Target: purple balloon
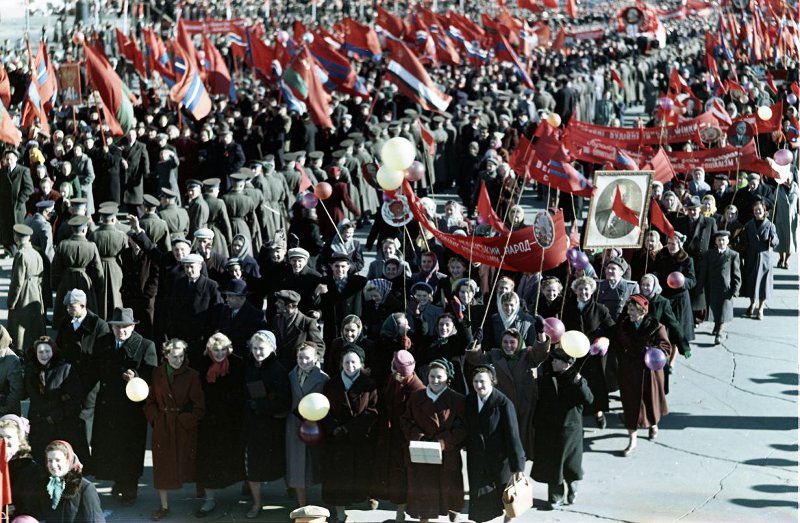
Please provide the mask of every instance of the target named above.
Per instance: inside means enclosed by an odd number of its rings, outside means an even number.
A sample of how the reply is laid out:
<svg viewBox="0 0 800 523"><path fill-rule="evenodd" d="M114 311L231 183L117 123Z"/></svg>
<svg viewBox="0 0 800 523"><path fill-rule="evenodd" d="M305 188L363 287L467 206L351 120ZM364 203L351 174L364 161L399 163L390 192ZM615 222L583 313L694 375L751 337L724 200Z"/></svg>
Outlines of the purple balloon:
<svg viewBox="0 0 800 523"><path fill-rule="evenodd" d="M781 149L775 152L773 159L779 166L784 166L788 165L792 162L793 158L792 152L788 149Z"/></svg>
<svg viewBox="0 0 800 523"><path fill-rule="evenodd" d="M317 197L311 192L307 192L303 197L302 203L303 207L307 209L312 209L317 207L318 201Z"/></svg>
<svg viewBox="0 0 800 523"><path fill-rule="evenodd" d="M667 362L667 357L661 349L655 347L651 347L646 349L644 360L645 360L645 364L650 370L655 371L663 369Z"/></svg>
<svg viewBox="0 0 800 523"><path fill-rule="evenodd" d="M580 252L576 260L572 264L574 269L579 270L584 270L591 265L588 256L584 252Z"/></svg>
<svg viewBox="0 0 800 523"><path fill-rule="evenodd" d="M321 443L323 438L323 433L317 422L305 420L301 424L298 429L298 435L300 440L308 446L315 446Z"/></svg>
<svg viewBox="0 0 800 523"><path fill-rule="evenodd" d="M787 102L791 105L797 104L798 100L797 96L793 93L789 93L786 98Z"/></svg>
<svg viewBox="0 0 800 523"><path fill-rule="evenodd" d="M671 99L667 97L661 97L658 102L661 109L667 111L672 109L674 105L672 99Z"/></svg>
<svg viewBox="0 0 800 523"><path fill-rule="evenodd" d="M551 345L559 342L565 331L565 327L563 323L560 319L554 317L550 317L545 319L544 333L551 339Z"/></svg>
<svg viewBox="0 0 800 523"><path fill-rule="evenodd" d="M580 249L576 248L573 247L568 250L567 255L568 261L573 265L578 258L581 252Z"/></svg>

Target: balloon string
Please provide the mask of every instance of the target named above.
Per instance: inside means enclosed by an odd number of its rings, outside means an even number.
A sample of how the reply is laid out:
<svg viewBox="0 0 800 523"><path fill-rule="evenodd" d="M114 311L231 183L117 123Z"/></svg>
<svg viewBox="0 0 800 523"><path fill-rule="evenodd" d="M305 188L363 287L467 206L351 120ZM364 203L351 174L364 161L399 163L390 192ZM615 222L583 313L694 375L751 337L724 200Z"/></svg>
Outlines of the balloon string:
<svg viewBox="0 0 800 523"><path fill-rule="evenodd" d="M323 202L320 202L322 207L326 214L329 220L333 226L339 239L342 243L343 244L345 243L336 223L333 220L331 215Z"/></svg>

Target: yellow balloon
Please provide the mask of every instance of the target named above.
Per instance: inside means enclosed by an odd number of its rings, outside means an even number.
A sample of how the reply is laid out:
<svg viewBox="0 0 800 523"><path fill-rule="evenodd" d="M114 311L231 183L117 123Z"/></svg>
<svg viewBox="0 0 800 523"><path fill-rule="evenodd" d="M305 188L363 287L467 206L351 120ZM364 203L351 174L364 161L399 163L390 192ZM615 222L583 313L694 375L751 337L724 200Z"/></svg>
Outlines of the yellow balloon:
<svg viewBox="0 0 800 523"><path fill-rule="evenodd" d="M587 336L580 331L572 330L564 333L560 340L561 347L567 354L573 357L578 358L585 356L589 352L591 344Z"/></svg>
<svg viewBox="0 0 800 523"><path fill-rule="evenodd" d="M557 128L561 125L562 121L560 115L556 113L552 112L553 113L548 114L546 118L546 121L551 125Z"/></svg>
<svg viewBox="0 0 800 523"><path fill-rule="evenodd" d="M309 421L318 421L323 419L328 413L330 409L330 403L326 396L320 393L311 393L302 398L298 405L298 411L303 418Z"/></svg>
<svg viewBox="0 0 800 523"><path fill-rule="evenodd" d="M766 121L772 118L773 113L772 112L771 108L767 106L762 106L757 109L757 114L760 119Z"/></svg>
<svg viewBox="0 0 800 523"><path fill-rule="evenodd" d="M385 190L390 191L396 190L401 186L405 176L405 172L387 169L387 166L381 166L377 174L377 181L380 187Z"/></svg>
<svg viewBox="0 0 800 523"><path fill-rule="evenodd" d="M138 377L129 380L126 386L126 394L129 399L134 402L140 402L145 400L149 393L149 386L144 380Z"/></svg>
<svg viewBox="0 0 800 523"><path fill-rule="evenodd" d="M412 164L415 159L416 154L416 150L413 144L405 138L401 137L394 137L385 142L380 152L382 162L389 170L396 171L405 171Z"/></svg>

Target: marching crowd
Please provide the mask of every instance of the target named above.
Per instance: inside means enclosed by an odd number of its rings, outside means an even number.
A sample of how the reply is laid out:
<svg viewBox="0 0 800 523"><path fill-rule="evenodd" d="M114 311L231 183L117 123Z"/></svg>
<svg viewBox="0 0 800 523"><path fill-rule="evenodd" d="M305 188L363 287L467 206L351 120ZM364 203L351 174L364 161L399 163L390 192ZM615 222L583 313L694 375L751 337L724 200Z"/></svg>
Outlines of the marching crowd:
<svg viewBox="0 0 800 523"><path fill-rule="evenodd" d="M431 221L443 232L470 236L499 235L475 213L481 181L509 231L525 228L525 209L515 204L521 186L508 160L521 137L532 138L548 113L619 128L627 105L645 106L644 126L654 126L657 103L676 67L698 100L710 99L702 32L709 21L692 17L669 23L664 49L607 30L601 40L575 40L569 53L536 48L531 69L536 89L525 88L513 70L497 61L478 68L440 65L430 75L454 100L446 113L423 111L382 78L375 63L356 63L376 99L334 93L331 105L334 129L318 129L309 116L288 110L275 86L241 78L236 101L215 97L211 116L197 123L149 90L132 129L113 142L95 105L56 112L51 134L33 131L19 148L5 147L0 170L0 243L11 264L7 325L0 332L0 424L14 496L10 514L50 521L104 521L95 482L112 481L111 498L102 496L103 507L136 504L147 448L153 449L153 484L160 497L152 520L170 518L170 491L195 482L200 501L195 514L200 519L216 511L217 497L242 485L253 501L246 518L257 518L262 510L262 483L283 480L300 508L309 505L309 489L321 483L321 502L331 509L331 521L345 521L347 507L386 500L397 506L397 520L457 518L464 506L462 450L466 450L470 520L480 522L503 517L503 488L523 480L528 460L532 479L548 485L548 506L575 503L582 470L584 413L600 429L606 429L610 394L619 390L628 442L622 456L636 451L638 428L657 438L659 420L668 413L669 373L678 353L689 359L697 325L711 320L716 345L724 342L736 295L751 299L744 317L762 320L776 269L784 269L797 246L798 197L796 154L788 131L798 100L785 104L784 132L756 136L764 157L787 145L795 156L790 177L781 183L753 172L705 173L702 168L653 185L651 194L676 232L644 231L642 248L587 251L590 264L519 273L482 265L447 249L416 221L395 228L382 212L383 192L369 171L388 138L405 137L415 145L426 172L414 186ZM746 115L773 101L786 100L798 78L797 61L786 57L779 66L787 78L776 94L743 62L724 62L723 77L733 70L751 79L746 93L724 95L729 116ZM547 323L551 317L592 340L609 338L608 351L576 359L563 349ZM311 435L297 405L311 393L323 393L331 407ZM12 86L12 108L22 100L27 72L23 53L3 56ZM562 194L545 203L582 228L585 201ZM409 442L439 442L441 464L412 462ZM129 400L125 386L137 377L150 385L146 400ZM283 25L310 14L289 4L278 14ZM643 355L654 348L664 354L666 366L653 370ZM436 151L429 157L423 145L423 125L433 137ZM576 161L574 166L588 178L601 166ZM583 21L608 20L615 13L600 8ZM77 54L67 35L55 53ZM317 201L312 189L327 181L330 191ZM452 198L440 208L431 194ZM128 64L117 62L122 77L131 73ZM327 516L311 508L301 516ZM368 265L366 251L378 253Z"/></svg>

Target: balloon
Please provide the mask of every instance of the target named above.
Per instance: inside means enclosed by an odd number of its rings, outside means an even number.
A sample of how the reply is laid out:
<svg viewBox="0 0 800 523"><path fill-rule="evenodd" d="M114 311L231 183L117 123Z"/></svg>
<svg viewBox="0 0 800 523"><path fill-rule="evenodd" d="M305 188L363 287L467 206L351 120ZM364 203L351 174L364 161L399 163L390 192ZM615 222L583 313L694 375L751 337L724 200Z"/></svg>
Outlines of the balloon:
<svg viewBox="0 0 800 523"><path fill-rule="evenodd" d="M418 161L414 161L409 167L407 171L406 178L409 182L415 182L421 180L423 177L425 172L425 168L423 164Z"/></svg>
<svg viewBox="0 0 800 523"><path fill-rule="evenodd" d="M381 159L386 168L392 171L404 171L409 168L414 161L416 154L416 150L413 144L405 138L401 137L394 137L385 142L380 152Z"/></svg>
<svg viewBox="0 0 800 523"><path fill-rule="evenodd" d="M667 278L667 284L669 288L676 289L683 289L685 282L685 278L683 274L676 271L669 274Z"/></svg>
<svg viewBox="0 0 800 523"><path fill-rule="evenodd" d="M308 192L303 195L302 206L307 209L312 209L316 207L319 201L317 197L312 192Z"/></svg>
<svg viewBox="0 0 800 523"><path fill-rule="evenodd" d="M552 344L558 343L561 339L565 331L564 323L560 319L553 317L549 318L545 319L545 323L543 331L551 340Z"/></svg>
<svg viewBox="0 0 800 523"><path fill-rule="evenodd" d="M578 259L581 252L580 249L576 248L572 248L567 251L567 257L570 264L574 265L576 261Z"/></svg>
<svg viewBox="0 0 800 523"><path fill-rule="evenodd" d="M598 355L602 356L606 354L608 350L610 342L607 337L599 337L591 344L589 352L592 355Z"/></svg>
<svg viewBox="0 0 800 523"><path fill-rule="evenodd" d="M287 42L289 39L289 34L287 31L283 30L278 32L277 36L277 40L280 42Z"/></svg>
<svg viewBox="0 0 800 523"><path fill-rule="evenodd" d="M646 349L644 360L645 358L645 364L650 370L654 371L661 370L665 365L667 361L667 358L663 351L656 347L650 347Z"/></svg>
<svg viewBox="0 0 800 523"><path fill-rule="evenodd" d="M298 405L298 411L303 418L309 421L318 421L324 418L328 413L330 409L330 403L326 396L320 393L311 393L302 398Z"/></svg>
<svg viewBox="0 0 800 523"><path fill-rule="evenodd" d="M586 335L579 331L572 330L564 333L560 341L562 349L569 355L573 357L578 358L585 356L590 351L590 341Z"/></svg>
<svg viewBox="0 0 800 523"><path fill-rule="evenodd" d="M304 32L302 39L304 43L309 44L313 43L314 39L314 35L310 32L306 32L305 34Z"/></svg>
<svg viewBox="0 0 800 523"><path fill-rule="evenodd" d="M324 200L330 197L332 193L332 186L327 182L318 182L314 189L314 193L316 197L320 200Z"/></svg>
<svg viewBox="0 0 800 523"><path fill-rule="evenodd" d="M85 37L84 33L80 31L76 31L73 35L72 38L72 42L77 45L83 45L85 41Z"/></svg>
<svg viewBox="0 0 800 523"><path fill-rule="evenodd" d="M760 119L765 121L770 119L771 118L773 113L772 112L771 108L767 106L762 106L757 109L757 114Z"/></svg>
<svg viewBox="0 0 800 523"><path fill-rule="evenodd" d="M787 166L792 162L793 158L792 152L788 149L780 149L775 153L773 158L775 162L780 166Z"/></svg>
<svg viewBox="0 0 800 523"><path fill-rule="evenodd" d="M797 96L793 93L789 93L786 98L787 102L791 105L795 105L798 101L798 100Z"/></svg>
<svg viewBox="0 0 800 523"><path fill-rule="evenodd" d="M667 111L671 110L674 106L673 100L667 97L663 97L658 100L658 102L659 106L662 110Z"/></svg>
<svg viewBox="0 0 800 523"><path fill-rule="evenodd" d="M560 127L562 120L559 114L552 112L550 113L549 113L545 119L550 125L556 128Z"/></svg>
<svg viewBox="0 0 800 523"><path fill-rule="evenodd" d="M575 270L584 270L589 267L590 263L588 256L583 252L579 252L576 260L571 264Z"/></svg>
<svg viewBox="0 0 800 523"><path fill-rule="evenodd" d="M129 399L134 402L140 402L145 400L149 393L149 386L144 380L138 377L135 377L128 381L126 388L126 394Z"/></svg>
<svg viewBox="0 0 800 523"><path fill-rule="evenodd" d="M298 429L298 438L304 443L309 446L315 446L322 442L323 435L322 431L317 422L313 421L303 421Z"/></svg>
<svg viewBox="0 0 800 523"><path fill-rule="evenodd" d="M39 523L39 520L29 515L22 515L15 517L12 521L12 523Z"/></svg>
<svg viewBox="0 0 800 523"><path fill-rule="evenodd" d="M397 190L402 184L405 176L403 170L390 170L385 166L381 166L377 174L377 182L380 187L385 190Z"/></svg>

